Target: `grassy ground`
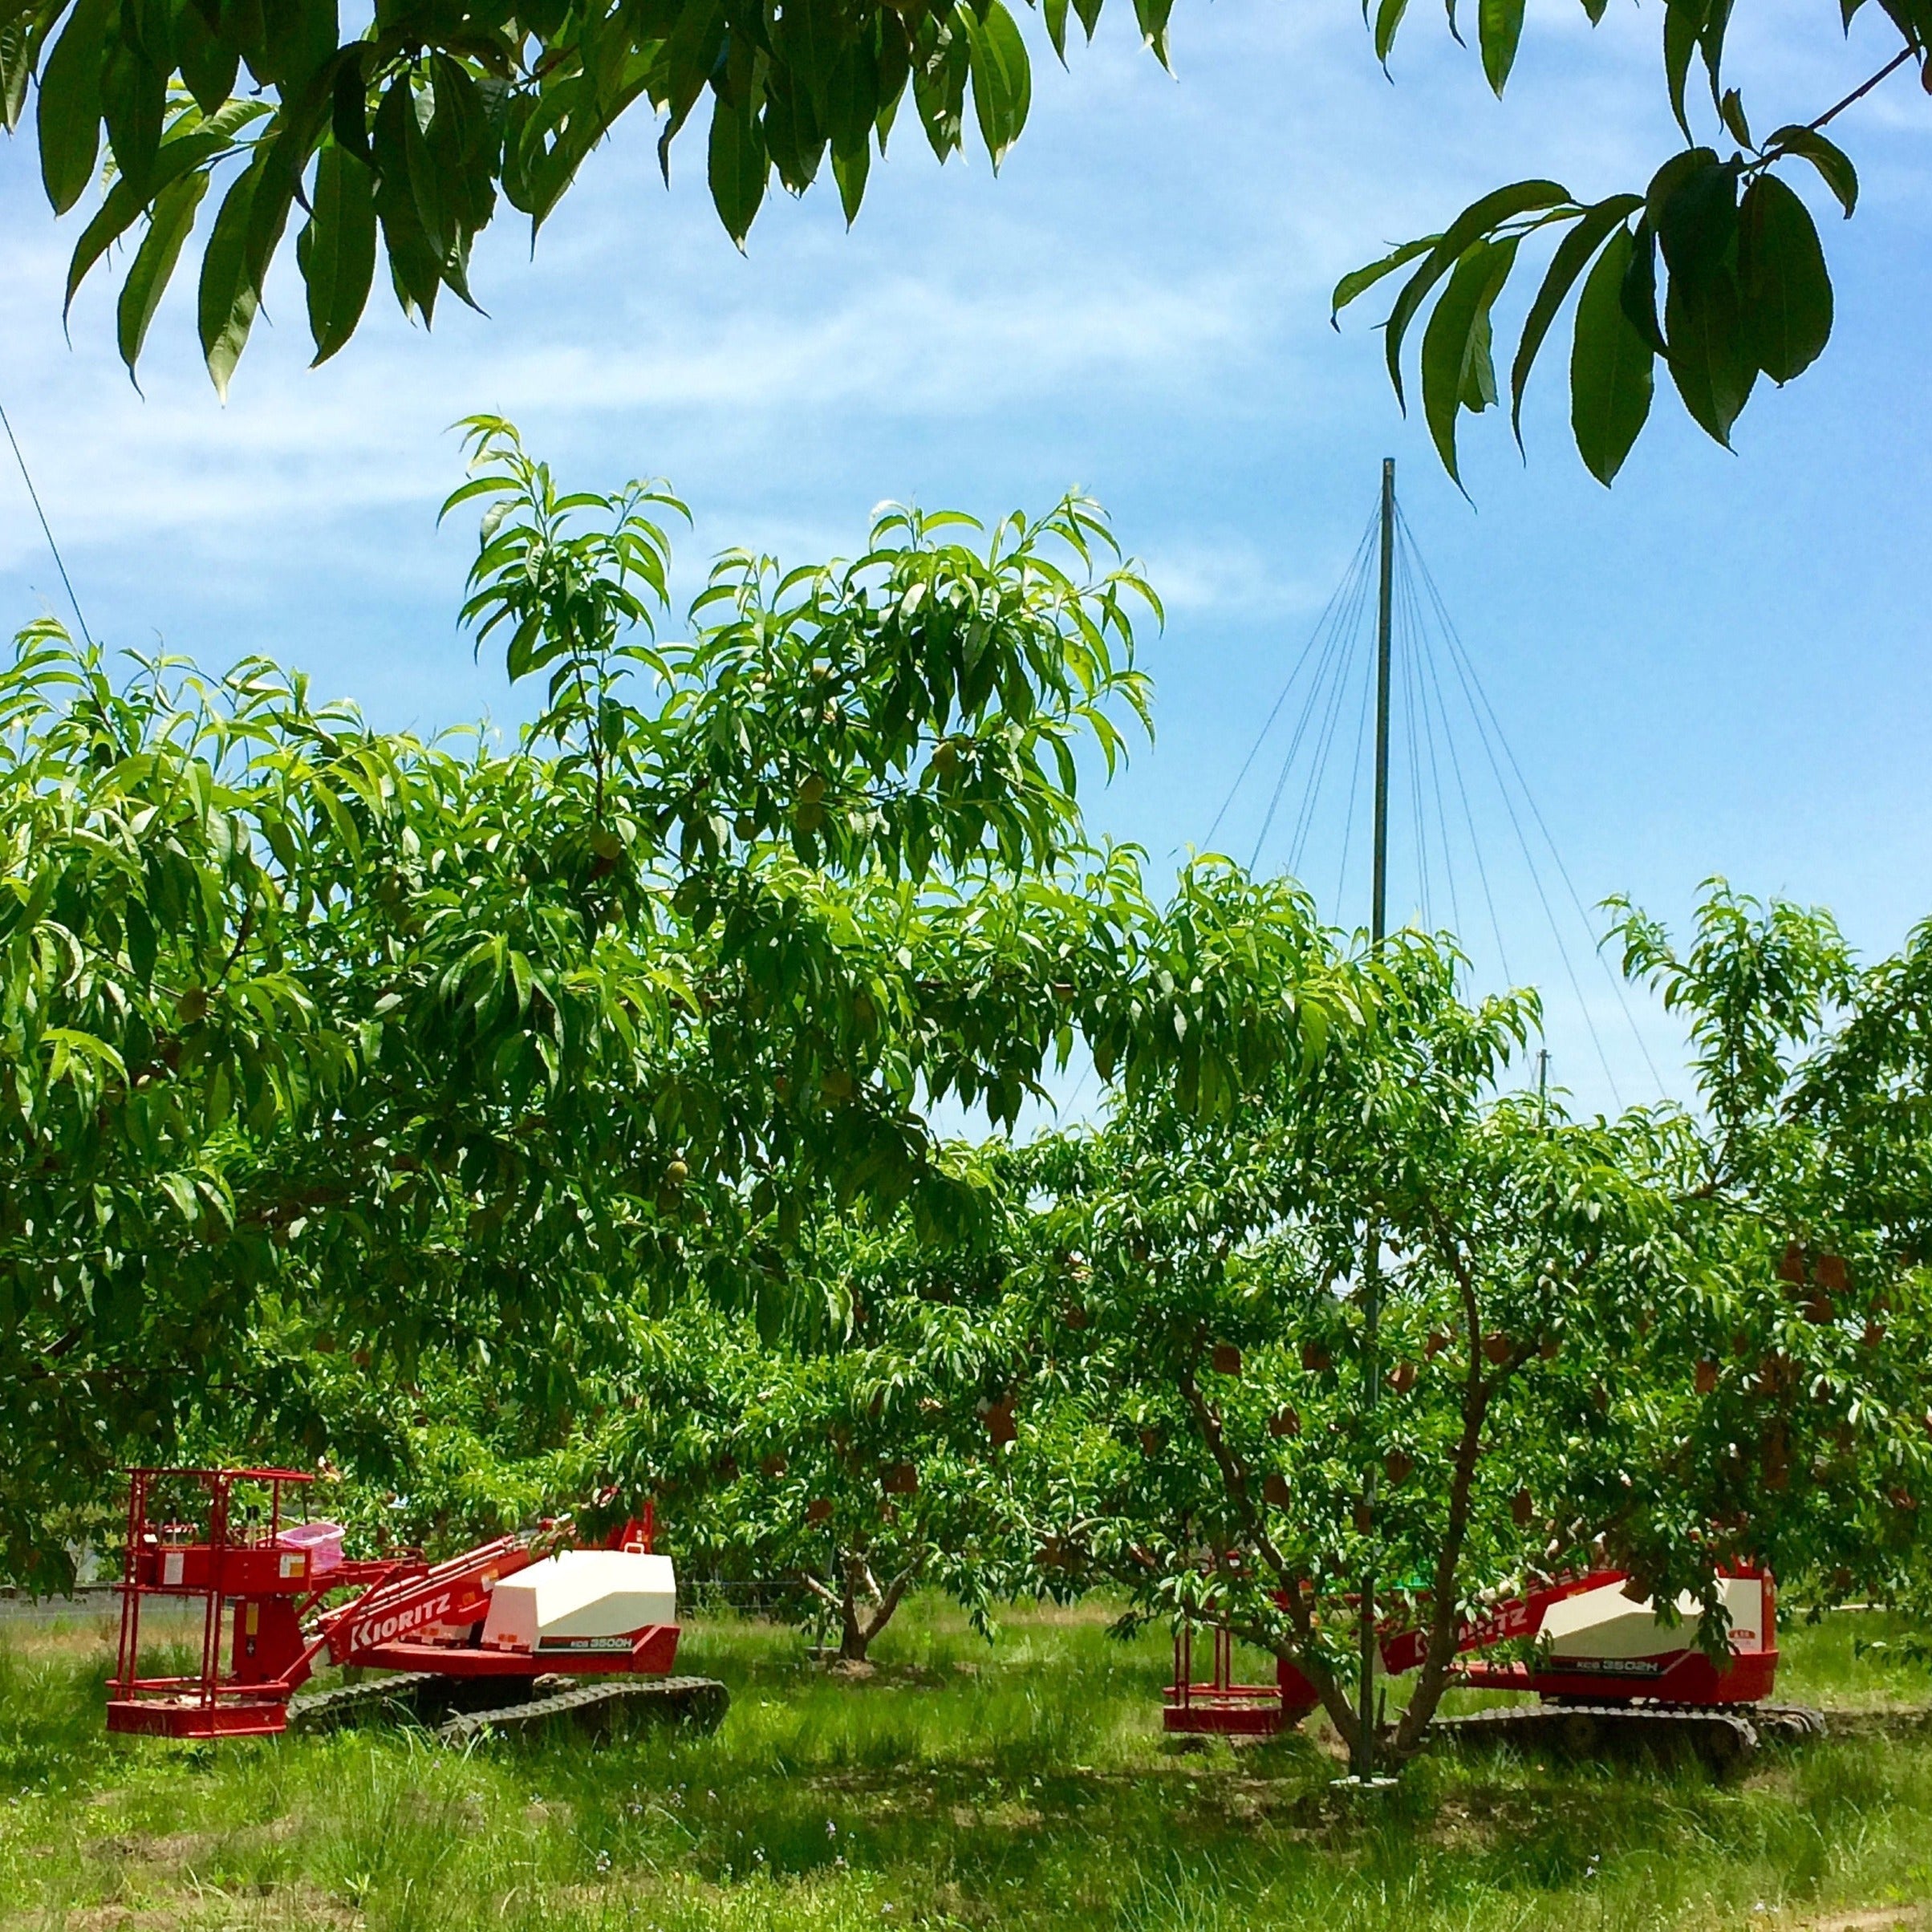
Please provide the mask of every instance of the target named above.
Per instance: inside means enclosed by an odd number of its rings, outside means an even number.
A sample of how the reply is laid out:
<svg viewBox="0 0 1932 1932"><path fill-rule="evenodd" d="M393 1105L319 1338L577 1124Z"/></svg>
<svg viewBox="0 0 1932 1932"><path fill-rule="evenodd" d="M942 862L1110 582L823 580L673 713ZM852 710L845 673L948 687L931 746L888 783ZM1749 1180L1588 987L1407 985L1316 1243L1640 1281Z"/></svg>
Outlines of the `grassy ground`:
<svg viewBox="0 0 1932 1932"><path fill-rule="evenodd" d="M745 1624L693 1630L680 1662L727 1679L735 1701L713 1738L648 1731L611 1742L497 1740L457 1754L399 1727L213 1747L107 1739L99 1711L107 1649L98 1630L0 1630L0 1932L213 1932L216 1927L449 1932L838 1932L856 1926L1108 1928L1110 1932L1254 1932L1289 1926L1347 1932L1815 1926L1854 1932L1932 1923L1932 1648L1873 1614L1787 1630L1785 1691L1840 1713L1829 1742L1764 1753L1745 1778L1721 1785L1695 1770L1559 1767L1444 1754L1414 1767L1397 1792L1352 1808L1329 1788L1337 1768L1321 1731L1263 1747L1174 1752L1157 1729L1165 1642L1114 1643L1094 1617L1016 1617L991 1650L940 1609L919 1605L881 1644L877 1674L859 1683L826 1678L791 1634Z"/></svg>

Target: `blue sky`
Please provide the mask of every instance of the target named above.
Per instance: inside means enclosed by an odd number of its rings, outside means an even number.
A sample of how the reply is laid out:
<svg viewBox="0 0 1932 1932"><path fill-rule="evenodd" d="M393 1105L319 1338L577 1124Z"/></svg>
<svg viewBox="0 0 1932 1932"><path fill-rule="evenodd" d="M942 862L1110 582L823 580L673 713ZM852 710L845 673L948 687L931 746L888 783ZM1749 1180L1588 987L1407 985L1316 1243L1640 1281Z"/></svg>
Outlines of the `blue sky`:
<svg viewBox="0 0 1932 1932"><path fill-rule="evenodd" d="M1730 456L1701 437L1669 394L1613 493L1589 480L1566 444L1561 340L1532 392L1525 465L1497 416L1464 424L1466 502L1387 390L1372 302L1333 334L1325 296L1337 275L1508 177L1548 173L1589 196L1640 183L1672 141L1658 79L1658 10L1617 1L1594 32L1569 0L1533 6L1508 102L1498 104L1432 9L1417 9L1385 79L1352 5L1188 0L1175 14L1171 78L1139 48L1118 0L1097 42L1059 70L1038 31L1033 123L995 181L982 155L938 168L907 119L850 234L830 186L767 203L741 259L708 208L700 136L681 144L667 193L643 118L593 157L538 247L506 221L481 247L473 278L487 319L448 305L427 336L380 296L354 344L311 373L298 286L278 284L225 408L201 373L186 286L156 323L136 395L113 353L112 286L97 277L62 335L59 290L78 222L48 215L26 141L0 149L0 207L11 272L0 286L0 388L97 635L219 664L256 650L300 665L385 723L429 728L514 707L452 627L473 526L433 522L460 461L448 424L475 409L506 412L569 474L599 484L667 473L696 513L679 556L688 582L715 549L747 543L797 559L853 550L875 502L906 496L994 514L1080 485L1099 497L1167 599L1170 622L1145 654L1158 685L1159 741L1092 809L1096 826L1167 857L1199 839L1359 538L1385 453L1398 458L1404 506L1585 902L1619 891L1681 920L1706 875L1833 906L1866 950L1891 947L1932 905L1925 738L1932 708L1922 592L1932 537L1922 320L1932 304L1922 229L1929 104L1906 72L1842 120L1866 193L1851 225L1802 180L1833 254L1838 325L1825 360L1788 391L1755 397ZM1493 795L1484 822L1513 972L1546 987L1554 1077L1591 1106L1656 1091L1605 977L1580 965L1577 999ZM1768 0L1732 28L1732 62L1755 125L1810 117L1885 58L1884 23L1868 8L1847 47L1820 1ZM10 624L64 607L18 475L0 467L0 611ZM1682 1053L1665 1018L1640 1000L1636 1024L1670 1086ZM1262 806L1251 789L1220 841L1246 856ZM1333 853L1308 873L1333 903ZM1573 911L1563 927L1573 956L1588 945ZM1501 970L1472 932L1479 977ZM1398 912L1417 897L1398 861Z"/></svg>

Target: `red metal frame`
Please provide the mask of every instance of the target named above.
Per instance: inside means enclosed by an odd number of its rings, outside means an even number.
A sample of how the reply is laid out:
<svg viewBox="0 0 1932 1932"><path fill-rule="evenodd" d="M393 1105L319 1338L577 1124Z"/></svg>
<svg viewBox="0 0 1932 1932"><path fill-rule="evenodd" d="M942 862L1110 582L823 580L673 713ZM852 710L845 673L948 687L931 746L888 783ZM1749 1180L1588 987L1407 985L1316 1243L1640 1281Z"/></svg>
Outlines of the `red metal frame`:
<svg viewBox="0 0 1932 1932"><path fill-rule="evenodd" d="M1171 1734L1271 1737L1300 1723L1320 1700L1305 1674L1284 1658L1277 1660L1275 1684L1239 1684L1232 1679L1232 1638L1226 1630L1214 1629L1211 1679L1203 1683L1193 1677L1193 1626L1183 1618L1175 1629L1175 1680L1163 1694L1163 1731Z"/></svg>
<svg viewBox="0 0 1932 1932"><path fill-rule="evenodd" d="M371 1561L345 1561L313 1574L313 1552L281 1544L292 1492L314 1484L312 1474L275 1468L211 1469L149 1467L131 1471L124 1557L121 1625L116 1670L108 1686L108 1724L110 1731L185 1737L270 1735L286 1728L287 1699L308 1679L324 1650L333 1664L434 1673L454 1678L527 1678L549 1673L663 1675L672 1670L680 1632L676 1625L647 1626L621 1639L554 1639L533 1652L481 1646L480 1635L494 1583L569 1543L567 1524L499 1538L435 1566L412 1551ZM143 1605L155 1598L200 1601L203 1605L200 1669L192 1676L140 1676L139 1668ZM201 1491L195 1522L151 1521L156 1483L185 1484ZM649 1550L656 1524L650 1506L611 1540L616 1548ZM237 1491L266 1492L266 1521L259 1506L236 1513ZM324 1599L347 1589L355 1594L325 1608Z"/></svg>

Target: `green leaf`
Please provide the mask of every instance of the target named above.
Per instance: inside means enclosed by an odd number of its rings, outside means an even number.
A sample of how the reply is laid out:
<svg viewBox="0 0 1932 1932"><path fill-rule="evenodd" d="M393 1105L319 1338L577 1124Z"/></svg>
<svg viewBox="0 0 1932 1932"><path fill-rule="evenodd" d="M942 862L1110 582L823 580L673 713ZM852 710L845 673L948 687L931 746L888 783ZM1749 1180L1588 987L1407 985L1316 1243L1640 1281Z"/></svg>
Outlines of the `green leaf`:
<svg viewBox="0 0 1932 1932"><path fill-rule="evenodd" d="M1669 367L1678 392L1694 419L1716 440L1729 448L1730 429L1745 404L1757 373L1757 364L1744 338L1737 286L1734 275L1727 271L1699 282L1672 276L1666 302L1665 325Z"/></svg>
<svg viewBox="0 0 1932 1932"><path fill-rule="evenodd" d="M713 0L698 0L681 7L661 57L662 97L667 118L666 133L660 145L660 167L669 185L668 141L692 110L716 68L727 30L722 10Z"/></svg>
<svg viewBox="0 0 1932 1932"><path fill-rule="evenodd" d="M832 74L842 52L837 14L821 0L799 0L799 3L784 6L779 15L773 51L779 63L789 69L795 83L802 86L812 108L814 121L822 128L827 122L827 101Z"/></svg>
<svg viewBox="0 0 1932 1932"><path fill-rule="evenodd" d="M395 288L405 312L420 311L426 323L431 320L441 277L441 262L424 229L412 184L408 149L409 130L416 126L416 105L408 78L403 75L391 83L378 108L371 129L371 145L376 164L375 202Z"/></svg>
<svg viewBox="0 0 1932 1932"><path fill-rule="evenodd" d="M1690 63L1704 27L1710 0L1666 0L1663 29L1664 61L1670 104L1674 117L1688 140L1690 133L1684 96Z"/></svg>
<svg viewBox="0 0 1932 1932"><path fill-rule="evenodd" d="M1833 319L1833 294L1817 233L1806 206L1788 185L1772 174L1755 178L1747 189L1740 208L1739 284L1746 340L1759 369L1780 386L1800 373L1819 355L1828 339Z"/></svg>
<svg viewBox="0 0 1932 1932"><path fill-rule="evenodd" d="M36 122L43 186L55 213L64 213L78 201L91 181L99 148L101 115L100 84L108 22L114 0L80 0L41 69Z"/></svg>
<svg viewBox="0 0 1932 1932"><path fill-rule="evenodd" d="M193 223L210 179L206 173L197 170L170 183L156 199L148 229L124 285L117 310L117 343L124 362L132 375L149 326Z"/></svg>
<svg viewBox="0 0 1932 1932"><path fill-rule="evenodd" d="M1571 287L1611 229L1621 225L1642 205L1641 196L1626 194L1613 197L1586 209L1560 244L1526 318L1512 371L1512 428L1521 448L1520 412L1528 376L1541 345Z"/></svg>
<svg viewBox="0 0 1932 1932"><path fill-rule="evenodd" d="M1065 34L1068 10L1067 0L1042 0L1042 15L1053 50L1064 67L1066 58Z"/></svg>
<svg viewBox="0 0 1932 1932"><path fill-rule="evenodd" d="M142 203L128 188L124 180L117 179L79 239L69 264L63 313L63 324L81 282L108 249L124 233L142 212Z"/></svg>
<svg viewBox="0 0 1932 1932"><path fill-rule="evenodd" d="M1739 90L1732 88L1724 93L1719 103L1719 116L1727 128L1741 145L1748 148L1755 146Z"/></svg>
<svg viewBox="0 0 1932 1932"><path fill-rule="evenodd" d="M1465 209L1446 229L1398 295L1385 327L1385 358L1399 404L1406 408L1400 358L1406 329L1433 286L1478 237L1522 215L1557 207L1572 200L1567 189L1552 181L1530 179L1492 191Z"/></svg>
<svg viewBox="0 0 1932 1932"><path fill-rule="evenodd" d="M910 54L904 26L895 14L883 10L879 17L879 42L877 65L877 87L879 104L874 124L882 157L911 73Z"/></svg>
<svg viewBox="0 0 1932 1932"><path fill-rule="evenodd" d="M1435 246L1441 237L1438 235L1429 235L1404 243L1379 260L1353 270L1343 276L1336 286L1332 296L1331 324L1338 327L1338 312L1395 270Z"/></svg>
<svg viewBox="0 0 1932 1932"><path fill-rule="evenodd" d="M955 10L967 36L974 104L979 126L995 171L1023 129L1030 105L1030 67L1025 45L1013 18L1000 0L986 0L983 15L963 0Z"/></svg>
<svg viewBox="0 0 1932 1932"><path fill-rule="evenodd" d="M1678 186L1696 169L1716 164L1718 158L1713 149L1695 145L1679 151L1668 158L1655 172L1646 189L1646 209L1654 229L1662 220L1663 209Z"/></svg>
<svg viewBox="0 0 1932 1932"><path fill-rule="evenodd" d="M1478 14L1479 43L1485 75L1498 98L1503 95L1516 55L1524 16L1525 0L1479 0Z"/></svg>
<svg viewBox="0 0 1932 1932"><path fill-rule="evenodd" d="M1674 286L1683 282L1697 287L1734 274L1738 228L1737 187L1739 170L1736 162L1712 163L1691 168L1676 184L1663 203L1658 225L1658 241Z"/></svg>
<svg viewBox="0 0 1932 1932"><path fill-rule="evenodd" d="M734 107L719 96L714 104L709 132L708 180L714 205L729 234L742 252L746 235L764 198L769 168L763 132L755 116Z"/></svg>
<svg viewBox="0 0 1932 1932"><path fill-rule="evenodd" d="M156 193L192 168L199 168L232 148L234 136L249 123L271 112L265 102L230 102L218 112L183 134L170 136L162 144L154 174L153 188ZM63 305L63 321L80 284L110 246L121 237L143 211L142 205L124 179L116 179L78 242L70 263Z"/></svg>
<svg viewBox="0 0 1932 1932"><path fill-rule="evenodd" d="M1578 302L1571 360L1571 423L1579 453L1589 473L1607 487L1618 471L1647 418L1653 396L1654 352L1630 323L1623 306L1622 291L1634 244L1629 229L1619 228L1604 248L1586 281Z"/></svg>
<svg viewBox="0 0 1932 1932"><path fill-rule="evenodd" d="M1650 345L1655 355L1666 354L1666 347L1656 313L1656 243L1650 216L1646 213L1638 222L1634 233L1632 250L1620 296L1625 313L1642 338Z"/></svg>
<svg viewBox="0 0 1932 1932"><path fill-rule="evenodd" d="M970 62L965 35L948 25L942 27L932 50L915 60L913 70L914 99L935 157L943 161L962 145L962 116Z"/></svg>
<svg viewBox="0 0 1932 1932"><path fill-rule="evenodd" d="M406 103L405 110L398 112L395 124L400 134L404 164L420 225L430 250L440 261L448 254L454 239L452 225L452 198L457 184L448 180L424 132L422 115L428 97L420 100L406 77L393 83L389 93Z"/></svg>
<svg viewBox="0 0 1932 1932"><path fill-rule="evenodd" d="M199 331L207 367L219 396L225 400L228 384L246 342L259 302L259 294L246 271L247 238L253 197L262 172L263 160L258 156L228 189L203 254L198 298Z"/></svg>
<svg viewBox="0 0 1932 1932"><path fill-rule="evenodd" d="M1699 47L1707 69L1713 105L1718 108L1722 119L1721 75L1723 47L1734 0L1707 0L1706 17L1699 36ZM1739 137L1749 146L1748 136Z"/></svg>
<svg viewBox="0 0 1932 1932"><path fill-rule="evenodd" d="M871 149L869 142L862 141L848 150L834 149L832 160L833 172L849 228L854 221L861 205L869 171Z"/></svg>
<svg viewBox="0 0 1932 1932"><path fill-rule="evenodd" d="M367 127L367 85L360 58L345 60L337 70L332 91L330 123L336 144L369 167L374 164Z"/></svg>
<svg viewBox="0 0 1932 1932"><path fill-rule="evenodd" d="M1406 11L1407 0L1378 0L1373 31L1373 43L1377 59L1385 67Z"/></svg>
<svg viewBox="0 0 1932 1932"><path fill-rule="evenodd" d="M823 137L816 124L809 96L798 77L788 70L775 67L766 75L762 132L767 158L785 187L795 194L802 194L815 177L826 146ZM729 96L720 95L720 102L729 102Z"/></svg>
<svg viewBox="0 0 1932 1932"><path fill-rule="evenodd" d="M1163 68L1171 68L1168 27L1173 0L1134 0L1136 22L1145 44L1154 53Z"/></svg>
<svg viewBox="0 0 1932 1932"><path fill-rule="evenodd" d="M310 218L302 231L300 252L311 332L316 351L315 365L327 360L350 339L365 308L373 277L376 239L373 176L360 160L331 140L323 147L318 161Z"/></svg>
<svg viewBox="0 0 1932 1932"><path fill-rule="evenodd" d="M144 202L152 193L152 173L160 140L166 97L166 77L125 31L126 7L123 7L123 29L111 37L100 75L102 112L116 167Z"/></svg>
<svg viewBox="0 0 1932 1932"><path fill-rule="evenodd" d="M175 54L182 79L205 115L215 113L233 95L239 67L238 52L222 45L209 26L200 6L191 2L179 7L174 20Z"/></svg>
<svg viewBox="0 0 1932 1932"><path fill-rule="evenodd" d="M1846 219L1854 213L1860 189L1856 169L1849 157L1829 139L1808 127L1790 125L1776 130L1765 144L1768 151L1792 154L1811 163L1842 206Z"/></svg>
<svg viewBox="0 0 1932 1932"><path fill-rule="evenodd" d="M301 91L338 51L339 0L265 0L262 10L262 56L250 63L259 79L273 84L286 100Z"/></svg>
<svg viewBox="0 0 1932 1932"><path fill-rule="evenodd" d="M1458 262L1425 331L1420 358L1424 414L1436 447L1449 476L1459 483L1455 439L1455 420L1461 408L1479 413L1496 401L1496 390L1490 347L1491 310L1513 264L1519 239L1513 236L1498 240L1481 240L1471 245Z"/></svg>
<svg viewBox="0 0 1932 1932"><path fill-rule="evenodd" d="M847 46L834 65L826 90L822 128L834 150L848 152L862 144L869 144L879 104L879 78L876 62L869 47L856 42Z"/></svg>
<svg viewBox="0 0 1932 1932"><path fill-rule="evenodd" d="M10 135L17 129L22 114L39 47L42 23L24 9L17 9L0 26L0 121Z"/></svg>

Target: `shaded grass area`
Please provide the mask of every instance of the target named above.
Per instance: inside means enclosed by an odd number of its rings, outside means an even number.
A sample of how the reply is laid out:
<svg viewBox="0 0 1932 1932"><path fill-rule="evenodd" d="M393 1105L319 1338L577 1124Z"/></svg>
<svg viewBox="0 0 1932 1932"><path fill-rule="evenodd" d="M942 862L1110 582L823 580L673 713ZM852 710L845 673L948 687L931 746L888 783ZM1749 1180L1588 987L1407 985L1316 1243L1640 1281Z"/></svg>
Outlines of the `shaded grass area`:
<svg viewBox="0 0 1932 1932"><path fill-rule="evenodd" d="M854 1682L818 1671L795 1634L749 1624L708 1624L688 1633L680 1665L724 1678L734 1703L711 1738L647 1727L601 1742L565 1732L448 1751L400 1725L266 1742L197 1745L108 1739L99 1715L107 1652L98 1631L0 1634L0 1930L164 1932L165 1928L363 1928L364 1932L566 1932L922 1926L1105 1928L1152 1932L1317 1926L1324 1932L1489 1932L1493 1929L1932 1925L1932 1654L1921 1634L1871 1614L1788 1629L1785 1693L1847 1714L1828 1743L1764 1753L1744 1779L1722 1785L1694 1768L1569 1766L1446 1753L1415 1765L1395 1793L1351 1803L1330 1788L1337 1767L1322 1730L1259 1747L1175 1752L1158 1730L1165 1639L1113 1642L1097 1615L1016 1616L991 1650L941 1605L917 1605L881 1643L877 1674Z"/></svg>

